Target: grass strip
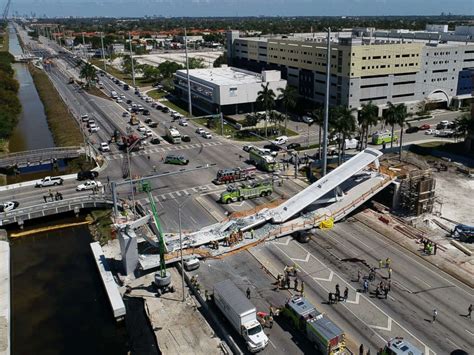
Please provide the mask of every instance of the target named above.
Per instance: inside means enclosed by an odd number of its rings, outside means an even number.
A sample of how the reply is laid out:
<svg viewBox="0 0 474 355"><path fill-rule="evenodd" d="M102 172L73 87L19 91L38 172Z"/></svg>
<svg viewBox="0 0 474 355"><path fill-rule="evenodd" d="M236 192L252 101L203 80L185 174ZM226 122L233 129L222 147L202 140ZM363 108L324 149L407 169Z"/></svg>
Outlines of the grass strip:
<svg viewBox="0 0 474 355"><path fill-rule="evenodd" d="M52 83L45 72L30 65L28 66L40 98L43 104L49 127L52 133L56 146L75 146L79 145L84 141L79 126L77 122L70 112Z"/></svg>

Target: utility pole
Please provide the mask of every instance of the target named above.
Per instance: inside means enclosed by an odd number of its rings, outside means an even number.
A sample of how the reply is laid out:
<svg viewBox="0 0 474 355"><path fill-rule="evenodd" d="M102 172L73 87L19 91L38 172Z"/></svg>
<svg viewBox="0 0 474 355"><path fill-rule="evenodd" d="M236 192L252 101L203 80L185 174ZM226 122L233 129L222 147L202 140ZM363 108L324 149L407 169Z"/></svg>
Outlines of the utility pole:
<svg viewBox="0 0 474 355"><path fill-rule="evenodd" d="M87 57L86 55L87 51L86 53L85 41L84 32L82 32L82 36L83 48L83 55L86 59Z"/></svg>
<svg viewBox="0 0 474 355"><path fill-rule="evenodd" d="M330 39L331 31L329 27L327 30L327 43L326 66L326 81L325 104L324 116L323 127L323 138L322 142L323 146L322 155L323 155L322 159L322 176L325 176L327 172L327 160L328 138L328 129L329 107L330 84L331 72L330 68L331 62L331 56Z"/></svg>
<svg viewBox="0 0 474 355"><path fill-rule="evenodd" d="M221 135L224 136L224 125L223 114L221 111L220 115L221 127Z"/></svg>
<svg viewBox="0 0 474 355"><path fill-rule="evenodd" d="M190 80L189 69L188 53L187 46L187 31L185 26L184 30L185 34L185 50L186 66L187 74L188 94L188 107L189 117L192 117L192 111L191 92Z"/></svg>
<svg viewBox="0 0 474 355"><path fill-rule="evenodd" d="M102 56L104 67L104 71L106 71L106 65L105 56L104 45L103 36L103 32L101 32L101 40L102 52Z"/></svg>
<svg viewBox="0 0 474 355"><path fill-rule="evenodd" d="M131 35L129 31L129 39L130 57L131 61L132 75L133 86L135 87L135 79L134 66L133 57L132 46Z"/></svg>

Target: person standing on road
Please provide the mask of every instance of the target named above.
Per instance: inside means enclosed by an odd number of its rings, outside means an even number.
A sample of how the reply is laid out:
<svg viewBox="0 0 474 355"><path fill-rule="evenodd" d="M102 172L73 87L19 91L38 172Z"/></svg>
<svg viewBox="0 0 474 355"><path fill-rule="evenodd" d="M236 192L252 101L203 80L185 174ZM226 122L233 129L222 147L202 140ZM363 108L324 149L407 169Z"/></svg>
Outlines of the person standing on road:
<svg viewBox="0 0 474 355"><path fill-rule="evenodd" d="M392 277L392 268L388 268L388 279L391 279Z"/></svg>
<svg viewBox="0 0 474 355"><path fill-rule="evenodd" d="M386 268L390 268L391 266L391 259L388 257L387 257L385 262L385 266Z"/></svg>
<svg viewBox="0 0 474 355"><path fill-rule="evenodd" d="M434 309L432 315L432 323L433 323L435 322L437 318L438 312L436 309Z"/></svg>
<svg viewBox="0 0 474 355"><path fill-rule="evenodd" d="M344 294L344 302L346 302L348 298L348 291L349 293L348 287L345 287Z"/></svg>
<svg viewBox="0 0 474 355"><path fill-rule="evenodd" d="M45 195L43 195L44 202L47 203L47 196Z"/></svg>
<svg viewBox="0 0 474 355"><path fill-rule="evenodd" d="M249 288L247 288L246 293L247 298L250 299L251 297L251 292Z"/></svg>
<svg viewBox="0 0 474 355"><path fill-rule="evenodd" d="M380 258L378 262L379 266L379 269L382 269L383 267L383 260L381 259Z"/></svg>
<svg viewBox="0 0 474 355"><path fill-rule="evenodd" d="M294 291L298 291L298 280L299 279L295 278L294 283Z"/></svg>
<svg viewBox="0 0 474 355"><path fill-rule="evenodd" d="M359 355L364 355L364 347L362 343L359 348Z"/></svg>
<svg viewBox="0 0 474 355"><path fill-rule="evenodd" d="M364 293L368 293L369 288L369 284L368 280L365 280L364 283Z"/></svg>
<svg viewBox="0 0 474 355"><path fill-rule="evenodd" d="M468 312L467 316L470 320L471 318L471 316L473 308L472 304L471 303L470 306L468 308Z"/></svg>
<svg viewBox="0 0 474 355"><path fill-rule="evenodd" d="M357 273L357 282L360 282L361 274L360 268Z"/></svg>
<svg viewBox="0 0 474 355"><path fill-rule="evenodd" d="M301 281L301 286L300 295L303 296L304 296L304 281Z"/></svg>

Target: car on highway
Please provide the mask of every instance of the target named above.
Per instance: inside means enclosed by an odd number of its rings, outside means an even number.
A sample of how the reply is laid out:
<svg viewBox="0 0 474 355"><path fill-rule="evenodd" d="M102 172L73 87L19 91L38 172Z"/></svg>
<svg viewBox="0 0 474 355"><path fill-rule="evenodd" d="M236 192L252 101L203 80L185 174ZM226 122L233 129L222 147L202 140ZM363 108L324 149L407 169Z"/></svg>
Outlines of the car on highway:
<svg viewBox="0 0 474 355"><path fill-rule="evenodd" d="M93 123L89 125L89 130L91 133L96 132L98 132L100 128L94 123Z"/></svg>
<svg viewBox="0 0 474 355"><path fill-rule="evenodd" d="M144 126L140 124L137 128L138 131L142 132L146 132L147 128Z"/></svg>
<svg viewBox="0 0 474 355"><path fill-rule="evenodd" d="M446 120L442 120L444 121L440 121L435 128L439 130L448 128L448 127L450 124L450 122Z"/></svg>
<svg viewBox="0 0 474 355"><path fill-rule="evenodd" d="M88 114L85 114L81 115L81 120L82 122L86 122L90 119L89 118Z"/></svg>
<svg viewBox="0 0 474 355"><path fill-rule="evenodd" d="M144 107L143 106L139 104L138 106L137 104L138 111L141 111L139 112L144 111Z"/></svg>
<svg viewBox="0 0 474 355"><path fill-rule="evenodd" d="M245 145L244 144L243 149L245 152L249 152L250 150L253 146L251 145Z"/></svg>
<svg viewBox="0 0 474 355"><path fill-rule="evenodd" d="M191 138L187 135L182 135L181 138L182 142L190 142L191 140Z"/></svg>
<svg viewBox="0 0 474 355"><path fill-rule="evenodd" d="M271 152L277 152L283 149L283 148L275 144L267 144L266 146L265 144L263 148L269 150Z"/></svg>
<svg viewBox="0 0 474 355"><path fill-rule="evenodd" d="M118 103L123 103L123 100L121 98L117 98L116 101Z"/></svg>
<svg viewBox="0 0 474 355"><path fill-rule="evenodd" d="M91 170L88 170L84 171L79 171L76 178L78 181L91 180L92 180L99 176L99 173L96 171Z"/></svg>
<svg viewBox="0 0 474 355"><path fill-rule="evenodd" d="M134 102L133 101L129 99L125 102L130 105Z"/></svg>
<svg viewBox="0 0 474 355"><path fill-rule="evenodd" d="M164 106L158 103L157 103L155 108L158 110L161 110L162 111L164 107Z"/></svg>
<svg viewBox="0 0 474 355"><path fill-rule="evenodd" d="M168 107L164 106L163 106L161 110L162 110L163 113L169 113L170 111L170 109Z"/></svg>
<svg viewBox="0 0 474 355"><path fill-rule="evenodd" d="M187 165L189 162L190 161L183 156L179 155L169 155L165 157L164 163L168 164L183 165Z"/></svg>
<svg viewBox="0 0 474 355"><path fill-rule="evenodd" d="M5 201L7 202L0 203L0 212L7 212L11 211L15 209L19 206L19 202L15 201Z"/></svg>
<svg viewBox="0 0 474 355"><path fill-rule="evenodd" d="M188 126L188 123L186 119L185 118L181 118L178 123L179 125L184 126Z"/></svg>
<svg viewBox="0 0 474 355"><path fill-rule="evenodd" d="M144 121L144 123L148 124L154 121L149 117L150 118L146 118Z"/></svg>
<svg viewBox="0 0 474 355"><path fill-rule="evenodd" d="M154 128L158 127L158 123L156 122L151 122L147 125L151 128Z"/></svg>
<svg viewBox="0 0 474 355"><path fill-rule="evenodd" d="M155 108L157 104L156 102L152 102L151 105L152 108Z"/></svg>
<svg viewBox="0 0 474 355"><path fill-rule="evenodd" d="M110 152L110 148L108 144L109 143L103 142L101 142L100 145L99 150L103 152Z"/></svg>
<svg viewBox="0 0 474 355"><path fill-rule="evenodd" d="M419 127L415 126L410 126L412 127L408 127L405 131L407 133L415 133L419 131L420 130Z"/></svg>
<svg viewBox="0 0 474 355"><path fill-rule="evenodd" d="M145 100L147 103L150 103L154 100L150 97L146 97Z"/></svg>
<svg viewBox="0 0 474 355"><path fill-rule="evenodd" d="M202 128L200 127L196 129L195 133L201 134L206 131Z"/></svg>
<svg viewBox="0 0 474 355"><path fill-rule="evenodd" d="M79 185L76 187L76 191L84 191L93 189L98 188L102 188L102 184L100 181L90 180L89 180L84 183Z"/></svg>
<svg viewBox="0 0 474 355"><path fill-rule="evenodd" d="M143 115L148 116L150 115L150 111L148 109L144 109L142 113Z"/></svg>
<svg viewBox="0 0 474 355"><path fill-rule="evenodd" d="M145 136L148 137L149 137L153 136L153 132L149 129L148 128L145 132Z"/></svg>
<svg viewBox="0 0 474 355"><path fill-rule="evenodd" d="M135 95L139 95L140 93L140 92L137 88L134 93Z"/></svg>
<svg viewBox="0 0 474 355"><path fill-rule="evenodd" d="M153 137L150 141L150 143L156 145L156 144L160 144L160 139L157 137Z"/></svg>
<svg viewBox="0 0 474 355"><path fill-rule="evenodd" d="M424 124L420 126L419 129L422 130L427 130L431 128L431 125L427 124Z"/></svg>
<svg viewBox="0 0 474 355"><path fill-rule="evenodd" d="M122 117L129 117L130 116L129 112L126 111L122 113Z"/></svg>
<svg viewBox="0 0 474 355"><path fill-rule="evenodd" d="M120 97L121 99L125 99L127 97L123 94L121 94Z"/></svg>
<svg viewBox="0 0 474 355"><path fill-rule="evenodd" d="M64 181L61 177L48 176L36 182L35 187L42 187L55 186L62 185Z"/></svg>
<svg viewBox="0 0 474 355"><path fill-rule="evenodd" d="M435 133L435 136L438 137L444 137L448 138L453 136L455 132L452 130L444 129L446 130L440 130Z"/></svg>
<svg viewBox="0 0 474 355"><path fill-rule="evenodd" d="M288 141L288 137L286 136L280 136L276 138L274 139L276 140L272 141L273 144L280 145L284 144Z"/></svg>
<svg viewBox="0 0 474 355"><path fill-rule="evenodd" d="M201 132L201 136L206 139L210 139L212 138L212 134L206 131L205 130L202 134Z"/></svg>
<svg viewBox="0 0 474 355"><path fill-rule="evenodd" d="M296 149L301 147L301 144L299 143L289 143L291 144L287 145L287 149L289 150Z"/></svg>

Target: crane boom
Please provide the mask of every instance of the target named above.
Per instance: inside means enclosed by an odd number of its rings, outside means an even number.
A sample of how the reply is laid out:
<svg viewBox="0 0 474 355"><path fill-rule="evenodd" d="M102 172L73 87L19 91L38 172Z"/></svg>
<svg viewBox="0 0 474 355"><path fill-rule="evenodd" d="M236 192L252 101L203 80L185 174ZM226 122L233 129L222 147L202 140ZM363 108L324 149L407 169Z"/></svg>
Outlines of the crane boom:
<svg viewBox="0 0 474 355"><path fill-rule="evenodd" d="M5 21L6 21L8 16L9 10L11 4L11 0L7 0L7 2L4 8L2 19Z"/></svg>

